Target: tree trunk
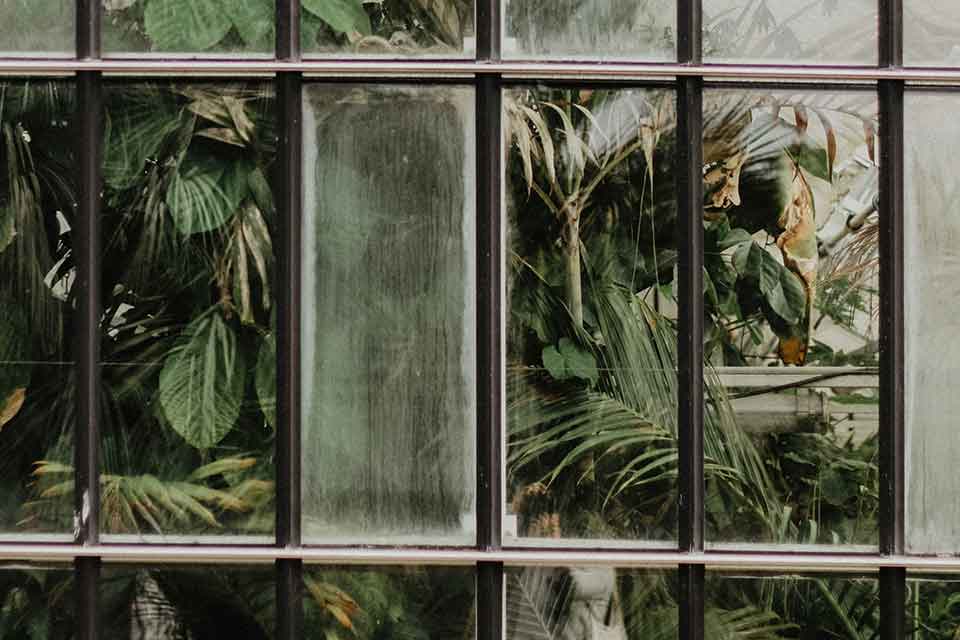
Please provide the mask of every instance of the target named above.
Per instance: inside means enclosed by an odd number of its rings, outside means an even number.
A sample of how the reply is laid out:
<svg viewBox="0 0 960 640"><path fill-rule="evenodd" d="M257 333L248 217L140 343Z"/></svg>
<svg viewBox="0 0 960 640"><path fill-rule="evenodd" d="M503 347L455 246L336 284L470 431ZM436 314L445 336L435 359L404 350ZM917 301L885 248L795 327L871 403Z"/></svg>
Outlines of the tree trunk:
<svg viewBox="0 0 960 640"><path fill-rule="evenodd" d="M583 325L583 310L579 227L580 209L573 203L564 206L563 244L565 263L565 293L567 305L576 328L581 329Z"/></svg>

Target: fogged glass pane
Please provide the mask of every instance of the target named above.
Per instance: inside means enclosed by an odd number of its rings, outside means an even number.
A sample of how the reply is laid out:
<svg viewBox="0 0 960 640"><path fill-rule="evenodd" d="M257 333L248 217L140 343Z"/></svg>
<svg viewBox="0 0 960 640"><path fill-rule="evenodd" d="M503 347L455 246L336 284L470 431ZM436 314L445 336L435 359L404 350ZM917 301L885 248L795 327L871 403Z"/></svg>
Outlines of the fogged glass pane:
<svg viewBox="0 0 960 640"><path fill-rule="evenodd" d="M678 598L676 571L629 569L606 567L578 567L562 568L541 566L537 567L509 567L505 574L506 592L505 608L506 628L505 637L509 640L524 640L534 638L573 638L589 640L617 639L626 640L672 640L678 637Z"/></svg>
<svg viewBox="0 0 960 640"><path fill-rule="evenodd" d="M556 89L541 87L505 91L505 127L509 137L506 190L507 244L507 474L505 531L508 537L582 539L673 540L676 529L676 301L677 232L673 164L675 141L675 94L664 90Z"/></svg>
<svg viewBox="0 0 960 640"><path fill-rule="evenodd" d="M474 567L380 567L306 567L304 573L304 638L353 638L374 640L382 638L416 638L424 640L472 639L476 636L475 573Z"/></svg>
<svg viewBox="0 0 960 640"><path fill-rule="evenodd" d="M0 41L0 55L72 54L75 46L75 9L73 0L0 0Z"/></svg>
<svg viewBox="0 0 960 640"><path fill-rule="evenodd" d="M905 372L906 470L906 542L909 550L919 553L957 553L960 542L960 504L956 497L960 483L950 471L960 453L954 417L960 406L956 385L960 380L960 367L955 362L960 353L953 338L960 326L955 299L959 261L956 247L960 237L960 211L957 199L960 182L950 169L960 137L960 126L945 115L953 112L960 104L956 95L908 92L905 102L905 154L904 295L906 368Z"/></svg>
<svg viewBox="0 0 960 640"><path fill-rule="evenodd" d="M914 640L952 639L960 636L960 611L956 608L960 598L960 577L953 575L935 575L907 574L906 622L905 637Z"/></svg>
<svg viewBox="0 0 960 640"><path fill-rule="evenodd" d="M715 638L813 639L844 638L877 638L880 634L879 587L876 578L826 575L788 576L752 576L707 571L704 637Z"/></svg>
<svg viewBox="0 0 960 640"><path fill-rule="evenodd" d="M77 625L75 606L76 596L72 566L47 566L18 564L0 567L0 636L11 639L50 640L69 640L74 638Z"/></svg>
<svg viewBox="0 0 960 640"><path fill-rule="evenodd" d="M953 0L904 0L903 6L904 16L903 28L904 32L904 61L906 65L939 66L960 66L960 6Z"/></svg>
<svg viewBox="0 0 960 640"><path fill-rule="evenodd" d="M303 238L303 508L305 533L310 539L394 542L404 541L472 543L474 538L476 393L475 348L474 96L471 88L453 87L308 86L304 100L304 146L305 218Z"/></svg>
<svg viewBox="0 0 960 640"><path fill-rule="evenodd" d="M817 0L799 3L788 0L703 0L703 58L710 62L738 62L751 61L774 64L793 64L802 63L870 65L876 63L878 56L877 0Z"/></svg>
<svg viewBox="0 0 960 640"><path fill-rule="evenodd" d="M0 533L59 533L69 535L73 530L73 428L76 411L76 374L71 351L76 330L73 322L79 289L74 286L78 259L73 247L71 229L77 224L75 204L77 200L74 115L74 92L66 83L41 81L33 82L0 82L0 296L0 452Z"/></svg>
<svg viewBox="0 0 960 640"><path fill-rule="evenodd" d="M672 60L676 58L676 0L521 0L504 0L505 4L503 8L505 28L503 46L504 58L563 58Z"/></svg>
<svg viewBox="0 0 960 640"><path fill-rule="evenodd" d="M275 585L277 573L273 566L251 568L214 566L204 567L123 567L101 569L99 598L101 637L120 640L215 639L241 638L255 640L268 640L275 637L276 620Z"/></svg>
<svg viewBox="0 0 960 640"><path fill-rule="evenodd" d="M873 92L750 92L718 90L705 95L704 167L705 393L705 439L708 535L711 541L791 544L876 545L877 539L878 487L877 453L879 344L877 103Z"/></svg>
<svg viewBox="0 0 960 640"><path fill-rule="evenodd" d="M301 12L301 40L305 54L392 57L422 56L437 57L469 57L474 53L476 41L474 28L475 0L423 0L416 2L405 0L380 0L376 2L366 2L362 0L300 0Z"/></svg>
<svg viewBox="0 0 960 640"><path fill-rule="evenodd" d="M275 48L275 1L269 0L102 0L102 35L104 52L110 54L137 53L208 54L272 54Z"/></svg>
<svg viewBox="0 0 960 640"><path fill-rule="evenodd" d="M277 220L269 184L276 147L275 108L270 84L124 84L105 87L102 235L103 308L101 353L104 394L101 427L101 522L105 534L146 535L273 534L275 401L275 324L272 230Z"/></svg>

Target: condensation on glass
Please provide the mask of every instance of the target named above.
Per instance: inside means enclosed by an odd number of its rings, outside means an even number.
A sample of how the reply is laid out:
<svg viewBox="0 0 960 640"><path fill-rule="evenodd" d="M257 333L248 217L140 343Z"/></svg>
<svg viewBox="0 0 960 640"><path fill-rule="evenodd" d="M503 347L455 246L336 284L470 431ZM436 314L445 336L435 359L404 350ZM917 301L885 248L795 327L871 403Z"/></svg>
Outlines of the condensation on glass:
<svg viewBox="0 0 960 640"><path fill-rule="evenodd" d="M676 301L677 227L673 159L676 132L675 93L658 89L551 88L543 86L506 89L503 119L510 146L506 161L506 395L507 427L505 537L530 544L560 538L570 544L589 539L667 541L675 539L677 451Z"/></svg>
<svg viewBox="0 0 960 640"><path fill-rule="evenodd" d="M72 55L75 50L75 9L73 0L0 0L0 56L25 56L48 55L61 56Z"/></svg>
<svg viewBox="0 0 960 640"><path fill-rule="evenodd" d="M71 84L41 80L0 83L0 274L0 405L0 535L71 534L73 505L73 441L76 395L75 365L72 361L72 329L79 288L75 287L78 258L73 245L77 186L71 170L76 164L73 142L78 134L74 127L75 95Z"/></svg>
<svg viewBox="0 0 960 640"><path fill-rule="evenodd" d="M304 167L302 408L303 522L305 538L315 541L450 543L473 544L475 535L476 334L474 92L471 87L314 85L304 89Z"/></svg>
<svg viewBox="0 0 960 640"><path fill-rule="evenodd" d="M525 640L533 638L580 638L593 640L637 638L666 640L678 638L678 610L679 596L676 571L583 566L579 567L524 566L505 569L505 639L510 640Z"/></svg>
<svg viewBox="0 0 960 640"><path fill-rule="evenodd" d="M303 628L304 638L408 638L473 640L476 636L476 571L473 567L416 566L305 566L303 578L304 617Z"/></svg>
<svg viewBox="0 0 960 640"><path fill-rule="evenodd" d="M909 551L919 553L956 553L960 542L960 482L952 472L960 453L960 445L955 417L960 409L960 398L956 391L960 378L959 353L955 338L960 322L954 301L960 289L957 279L960 272L960 221L957 196L960 191L960 182L952 169L960 136L960 128L954 118L945 117L960 107L960 95L949 93L909 92L905 98L905 169L904 274L906 475L906 544Z"/></svg>
<svg viewBox="0 0 960 640"><path fill-rule="evenodd" d="M904 637L910 640L925 640L937 638L955 638L960 636L960 624L957 619L956 608L960 598L960 576L953 574L936 574L908 573L906 582L905 623Z"/></svg>
<svg viewBox="0 0 960 640"><path fill-rule="evenodd" d="M790 575L740 574L732 572L707 571L705 587L705 638L747 637L766 638L876 638L880 636L880 605L879 582L875 577L825 574L821 575Z"/></svg>
<svg viewBox="0 0 960 640"><path fill-rule="evenodd" d="M255 541L271 541L274 527L275 345L276 323L273 230L277 222L270 185L276 144L274 91L269 83L220 84L113 83L104 87L103 193L101 208L101 255L102 275L101 366L104 394L100 426L101 489L100 516L103 534L169 542L213 535L252 536Z"/></svg>
<svg viewBox="0 0 960 640"><path fill-rule="evenodd" d="M704 97L704 253L705 463L707 535L711 543L811 544L876 547L878 515L879 303L877 98L874 92L787 92L712 90Z"/></svg>
<svg viewBox="0 0 960 640"><path fill-rule="evenodd" d="M954 0L903 0L904 28L903 56L905 64L915 66L960 66L960 5Z"/></svg>
<svg viewBox="0 0 960 640"><path fill-rule="evenodd" d="M146 640L176 638L246 638L253 640L269 640L275 637L276 621L275 583L277 573L272 566L263 567L199 566L158 566L123 565L102 567L99 582L99 637L121 640Z"/></svg>
<svg viewBox="0 0 960 640"><path fill-rule="evenodd" d="M703 59L708 62L756 62L772 64L820 63L824 64L875 65L878 58L878 33L877 0L816 0L804 2L789 0L703 0Z"/></svg>
<svg viewBox="0 0 960 640"><path fill-rule="evenodd" d="M617 60L622 59L658 61L676 60L676 0L508 0L503 0L503 37L502 50L504 58Z"/></svg>
<svg viewBox="0 0 960 640"><path fill-rule="evenodd" d="M272 56L275 48L275 25L276 3L272 0L102 0L101 22L102 28L102 47L105 54L164 54L200 56L232 54ZM340 5L340 1L330 4Z"/></svg>
<svg viewBox="0 0 960 640"><path fill-rule="evenodd" d="M41 640L70 640L75 637L77 627L76 600L73 565L51 565L24 563L0 567L0 630L5 638L25 638Z"/></svg>
<svg viewBox="0 0 960 640"><path fill-rule="evenodd" d="M473 56L476 46L474 0L383 0L376 2L365 2L361 0L299 0L301 9L301 43L305 55L318 57L343 56L395 58L404 57L460 58Z"/></svg>

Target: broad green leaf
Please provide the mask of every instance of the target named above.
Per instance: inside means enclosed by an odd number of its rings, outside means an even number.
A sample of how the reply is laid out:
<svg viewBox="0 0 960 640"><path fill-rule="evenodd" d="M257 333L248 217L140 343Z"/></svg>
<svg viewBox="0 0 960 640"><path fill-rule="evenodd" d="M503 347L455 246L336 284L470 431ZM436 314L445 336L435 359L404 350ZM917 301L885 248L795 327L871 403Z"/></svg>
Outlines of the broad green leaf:
<svg viewBox="0 0 960 640"><path fill-rule="evenodd" d="M144 27L156 50L182 52L196 52L205 51L215 46L227 35L233 24L231 17L233 11L232 4L229 9L222 0L150 0L146 5L144 12ZM251 0L243 0L247 4Z"/></svg>
<svg viewBox="0 0 960 640"><path fill-rule="evenodd" d="M364 35L370 35L372 31L369 18L364 10L360 0L303 0L302 6L305 10L318 17L335 30L344 33L350 33L357 32Z"/></svg>
<svg viewBox="0 0 960 640"><path fill-rule="evenodd" d="M568 338L561 338L557 346L550 345L543 349L542 358L545 367L551 376L557 380L563 380L573 378L578 378L589 381L591 384L596 383L599 378L599 373L594 355L582 349Z"/></svg>
<svg viewBox="0 0 960 640"><path fill-rule="evenodd" d="M207 232L219 228L232 217L236 209L236 192L233 188L235 183L233 177L224 181L224 167L214 159L202 156L195 159L188 156L179 166L170 181L165 200L175 224L180 232L187 236L197 233ZM230 193L225 192L222 182L226 182Z"/></svg>
<svg viewBox="0 0 960 640"><path fill-rule="evenodd" d="M166 356L159 378L159 401L164 415L171 426L188 444L204 451L217 444L230 432L239 416L244 390L245 364L243 351L238 346L236 336L217 311L199 316L187 328L182 339Z"/></svg>
<svg viewBox="0 0 960 640"><path fill-rule="evenodd" d="M247 45L247 48L259 50L264 48L268 45L271 50L273 46L272 37L274 29L275 9L275 2L271 0L245 0L230 4L230 16L236 29Z"/></svg>
<svg viewBox="0 0 960 640"><path fill-rule="evenodd" d="M255 385L262 412L271 428L276 429L276 342L273 334L268 334L264 339L258 352L255 375Z"/></svg>
<svg viewBox="0 0 960 640"><path fill-rule="evenodd" d="M757 283L762 294L772 310L785 322L792 325L797 323L804 317L806 306L806 293L800 278L785 267L765 249L754 242L740 244L734 253L732 262L740 277L752 280Z"/></svg>

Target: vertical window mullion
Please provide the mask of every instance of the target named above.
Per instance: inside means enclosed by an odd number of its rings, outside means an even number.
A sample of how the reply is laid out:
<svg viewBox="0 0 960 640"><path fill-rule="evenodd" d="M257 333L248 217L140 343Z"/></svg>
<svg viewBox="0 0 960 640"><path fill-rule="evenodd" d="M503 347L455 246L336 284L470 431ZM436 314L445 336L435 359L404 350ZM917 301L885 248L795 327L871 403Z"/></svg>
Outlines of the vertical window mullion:
<svg viewBox="0 0 960 640"><path fill-rule="evenodd" d="M477 0L475 16L476 20L477 47L476 54L477 59L481 61L496 62L501 59L501 0Z"/></svg>
<svg viewBox="0 0 960 640"><path fill-rule="evenodd" d="M298 72L281 72L276 80L279 132L279 163L276 183L280 237L277 259L279 268L277 340L277 414L278 418L277 449L276 539L278 547L295 548L301 546L301 353L300 342L302 190L302 74ZM303 566L300 560L277 560L277 640L296 640L303 636L303 609L302 594ZM300 60L300 0L276 0L276 58L283 61Z"/></svg>

